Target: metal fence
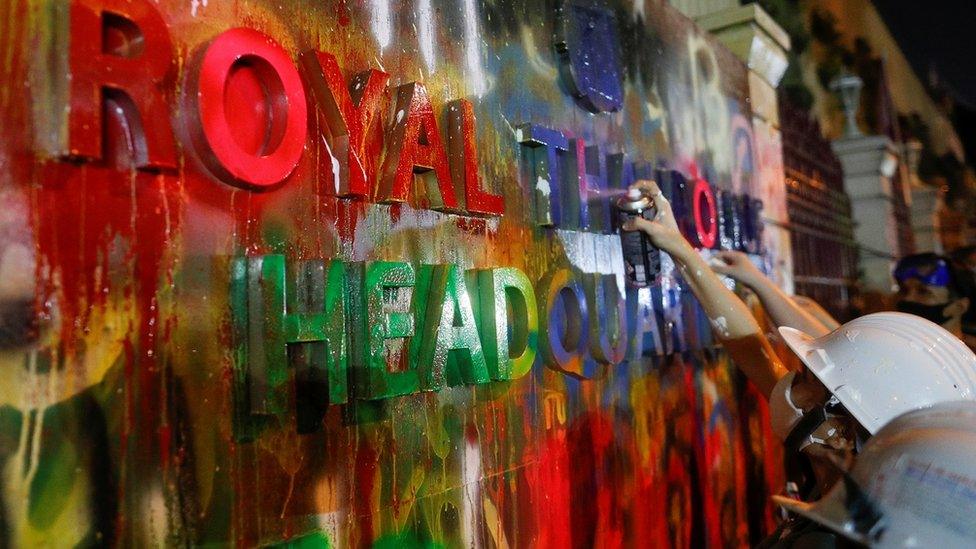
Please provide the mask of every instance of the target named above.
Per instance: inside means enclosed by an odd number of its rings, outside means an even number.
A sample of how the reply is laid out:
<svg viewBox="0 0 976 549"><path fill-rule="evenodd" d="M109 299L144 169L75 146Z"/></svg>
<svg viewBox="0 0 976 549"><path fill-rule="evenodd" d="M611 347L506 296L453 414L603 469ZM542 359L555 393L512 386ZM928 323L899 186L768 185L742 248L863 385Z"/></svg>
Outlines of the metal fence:
<svg viewBox="0 0 976 549"><path fill-rule="evenodd" d="M858 274L858 250L855 242L850 200L844 190L842 169L827 140L823 138L818 124L803 111L789 105L785 98L780 99L780 108L784 163L796 293L814 299L838 318L845 319L850 316L850 302Z"/></svg>

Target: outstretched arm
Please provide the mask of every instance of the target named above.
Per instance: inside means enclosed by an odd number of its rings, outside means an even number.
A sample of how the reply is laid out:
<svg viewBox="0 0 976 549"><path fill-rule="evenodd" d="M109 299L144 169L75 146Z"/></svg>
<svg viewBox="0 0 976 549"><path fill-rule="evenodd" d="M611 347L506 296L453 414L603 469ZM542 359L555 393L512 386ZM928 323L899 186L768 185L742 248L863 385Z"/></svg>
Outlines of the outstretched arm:
<svg viewBox="0 0 976 549"><path fill-rule="evenodd" d="M657 212L655 219L650 221L638 217L628 222L624 230L639 230L648 235L654 245L669 254L675 261L694 294L698 299L710 321L714 331L725 347L736 364L764 395L768 396L779 379L787 373L746 305L722 283L699 254L681 234L676 224L670 204L655 182L643 180L634 185L653 198Z"/></svg>
<svg viewBox="0 0 976 549"><path fill-rule="evenodd" d="M840 327L841 323L837 320L817 302L812 299L805 296L795 295L791 298L799 307L815 318L830 331L832 331Z"/></svg>
<svg viewBox="0 0 976 549"><path fill-rule="evenodd" d="M755 292L763 307L777 327L785 326L794 328L816 337L830 333L830 329L787 294L767 277L751 262L745 253L734 251L723 251L716 254L716 260L710 263L713 271L730 276Z"/></svg>

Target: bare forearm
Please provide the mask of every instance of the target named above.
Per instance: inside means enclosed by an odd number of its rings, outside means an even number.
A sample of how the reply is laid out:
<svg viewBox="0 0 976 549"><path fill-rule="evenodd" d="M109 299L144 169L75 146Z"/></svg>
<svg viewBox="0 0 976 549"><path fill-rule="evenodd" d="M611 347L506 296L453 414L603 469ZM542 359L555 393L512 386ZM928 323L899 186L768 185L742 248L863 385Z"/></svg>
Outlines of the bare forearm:
<svg viewBox="0 0 976 549"><path fill-rule="evenodd" d="M832 331L840 327L841 323L835 318L817 302L804 296L798 295L793 295L791 300L807 313L815 318L829 330Z"/></svg>
<svg viewBox="0 0 976 549"><path fill-rule="evenodd" d="M692 246L686 245L675 251L672 255L681 270L682 274L701 304L719 336L726 339L745 337L761 333L761 329L746 305L732 292L725 285L709 268L704 260Z"/></svg>
<svg viewBox="0 0 976 549"><path fill-rule="evenodd" d="M640 230L650 237L653 244L670 255L679 266L692 291L698 299L718 336L722 340L735 363L758 388L768 396L777 382L786 372L746 305L722 283L697 252L681 234L669 202L654 181L643 180L636 182L631 191L639 190L653 199L657 213L652 221L641 217L635 217L624 223L623 230Z"/></svg>
<svg viewBox="0 0 976 549"><path fill-rule="evenodd" d="M778 381L786 372L748 307L733 293L723 283L709 268L698 252L688 245L673 251L672 256L680 267L685 279L702 306L712 325L714 331L735 363L763 394L768 395Z"/></svg>
<svg viewBox="0 0 976 549"><path fill-rule="evenodd" d="M817 338L828 333L830 329L801 307L788 295L767 278L763 277L759 279L744 281L746 285L756 293L765 310L777 327L785 326L795 328Z"/></svg>

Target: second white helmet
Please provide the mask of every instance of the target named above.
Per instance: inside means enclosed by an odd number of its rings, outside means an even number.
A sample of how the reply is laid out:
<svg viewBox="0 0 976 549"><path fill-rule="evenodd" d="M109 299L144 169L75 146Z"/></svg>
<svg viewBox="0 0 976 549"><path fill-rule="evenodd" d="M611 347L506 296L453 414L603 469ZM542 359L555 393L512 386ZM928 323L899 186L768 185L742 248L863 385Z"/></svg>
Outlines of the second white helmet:
<svg viewBox="0 0 976 549"><path fill-rule="evenodd" d="M936 547L944 549L976 546L976 522L972 519L976 504L976 462L972 459L976 448L976 401L943 403L902 415L890 422L866 444L852 471L823 498L813 504L773 495L777 503L860 543L879 548L912 547Z"/></svg>
<svg viewBox="0 0 976 549"><path fill-rule="evenodd" d="M891 312L866 315L852 320L825 336L814 338L792 328L782 327L778 330L786 342L812 372L868 432L874 434L891 419L908 411L927 407L942 402L976 399L976 355L956 337L938 325L915 315Z"/></svg>

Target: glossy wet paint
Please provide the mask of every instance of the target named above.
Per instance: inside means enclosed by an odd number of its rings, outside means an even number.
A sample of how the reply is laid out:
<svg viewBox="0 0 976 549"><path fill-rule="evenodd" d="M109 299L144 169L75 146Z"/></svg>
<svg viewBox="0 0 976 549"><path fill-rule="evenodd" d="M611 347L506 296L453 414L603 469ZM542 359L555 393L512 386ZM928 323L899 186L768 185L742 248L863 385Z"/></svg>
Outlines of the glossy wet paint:
<svg viewBox="0 0 976 549"><path fill-rule="evenodd" d="M600 152L706 179L718 189L765 197L750 121L745 66L675 11L659 2L609 2L616 27L622 97L574 99L571 93L604 89L598 72L569 85L553 40L559 18L549 3L463 0L280 2L149 1L162 24L143 46L168 45L170 62L156 89L166 102L134 128L128 103L111 95L104 104L71 92L66 66L101 29L69 28L71 9L64 2L17 0L0 5L0 202L0 268L4 322L29 326L0 351L0 522L5 541L17 546L44 542L132 544L185 543L478 546L744 545L770 524L765 495L779 488L779 465L760 399L712 344L708 325L668 264L661 284L629 294L630 332L627 360L609 366L593 359L588 345L569 351L561 368L547 367L543 350L525 375L511 382L453 386L391 398L328 405L319 398L322 381L301 368L288 369L280 412L245 442L235 435L237 352L231 288L235 261L281 254L291 266L305 260L380 261L471 269L518 268L543 296L546 282L561 274L603 273L624 287L618 240L597 222L553 227L539 222L539 188L518 129L530 123L559 132L577 145L599 145ZM329 53L347 82L371 69L361 82L377 102L377 122L339 156L333 121L313 83L303 80L310 122L294 167L279 183L239 184L257 174L221 170L201 144L193 94L205 51L221 33L238 28L261 32L280 44L299 74L308 49ZM406 194L383 174L397 124L398 85L422 82L448 151L452 108L458 108L457 131L472 136L483 194L466 195L461 213L442 212L448 189L416 184ZM232 76L223 107L241 115L232 120L239 149L259 149L275 112L258 76L241 70ZM62 106L104 109L102 130L81 127L73 146ZM464 146L437 170L467 179ZM114 48L134 47L120 24L104 38ZM357 156L365 178L335 176ZM411 352L409 341L388 349L390 365ZM292 348L290 361L314 360L315 348ZM389 302L411 303L408 290L386 289ZM566 323L561 303L539 315ZM607 60L608 50L588 43L595 58ZM304 425L308 405L322 419ZM404 204L377 204L392 194ZM150 135L146 149L132 135Z"/></svg>

